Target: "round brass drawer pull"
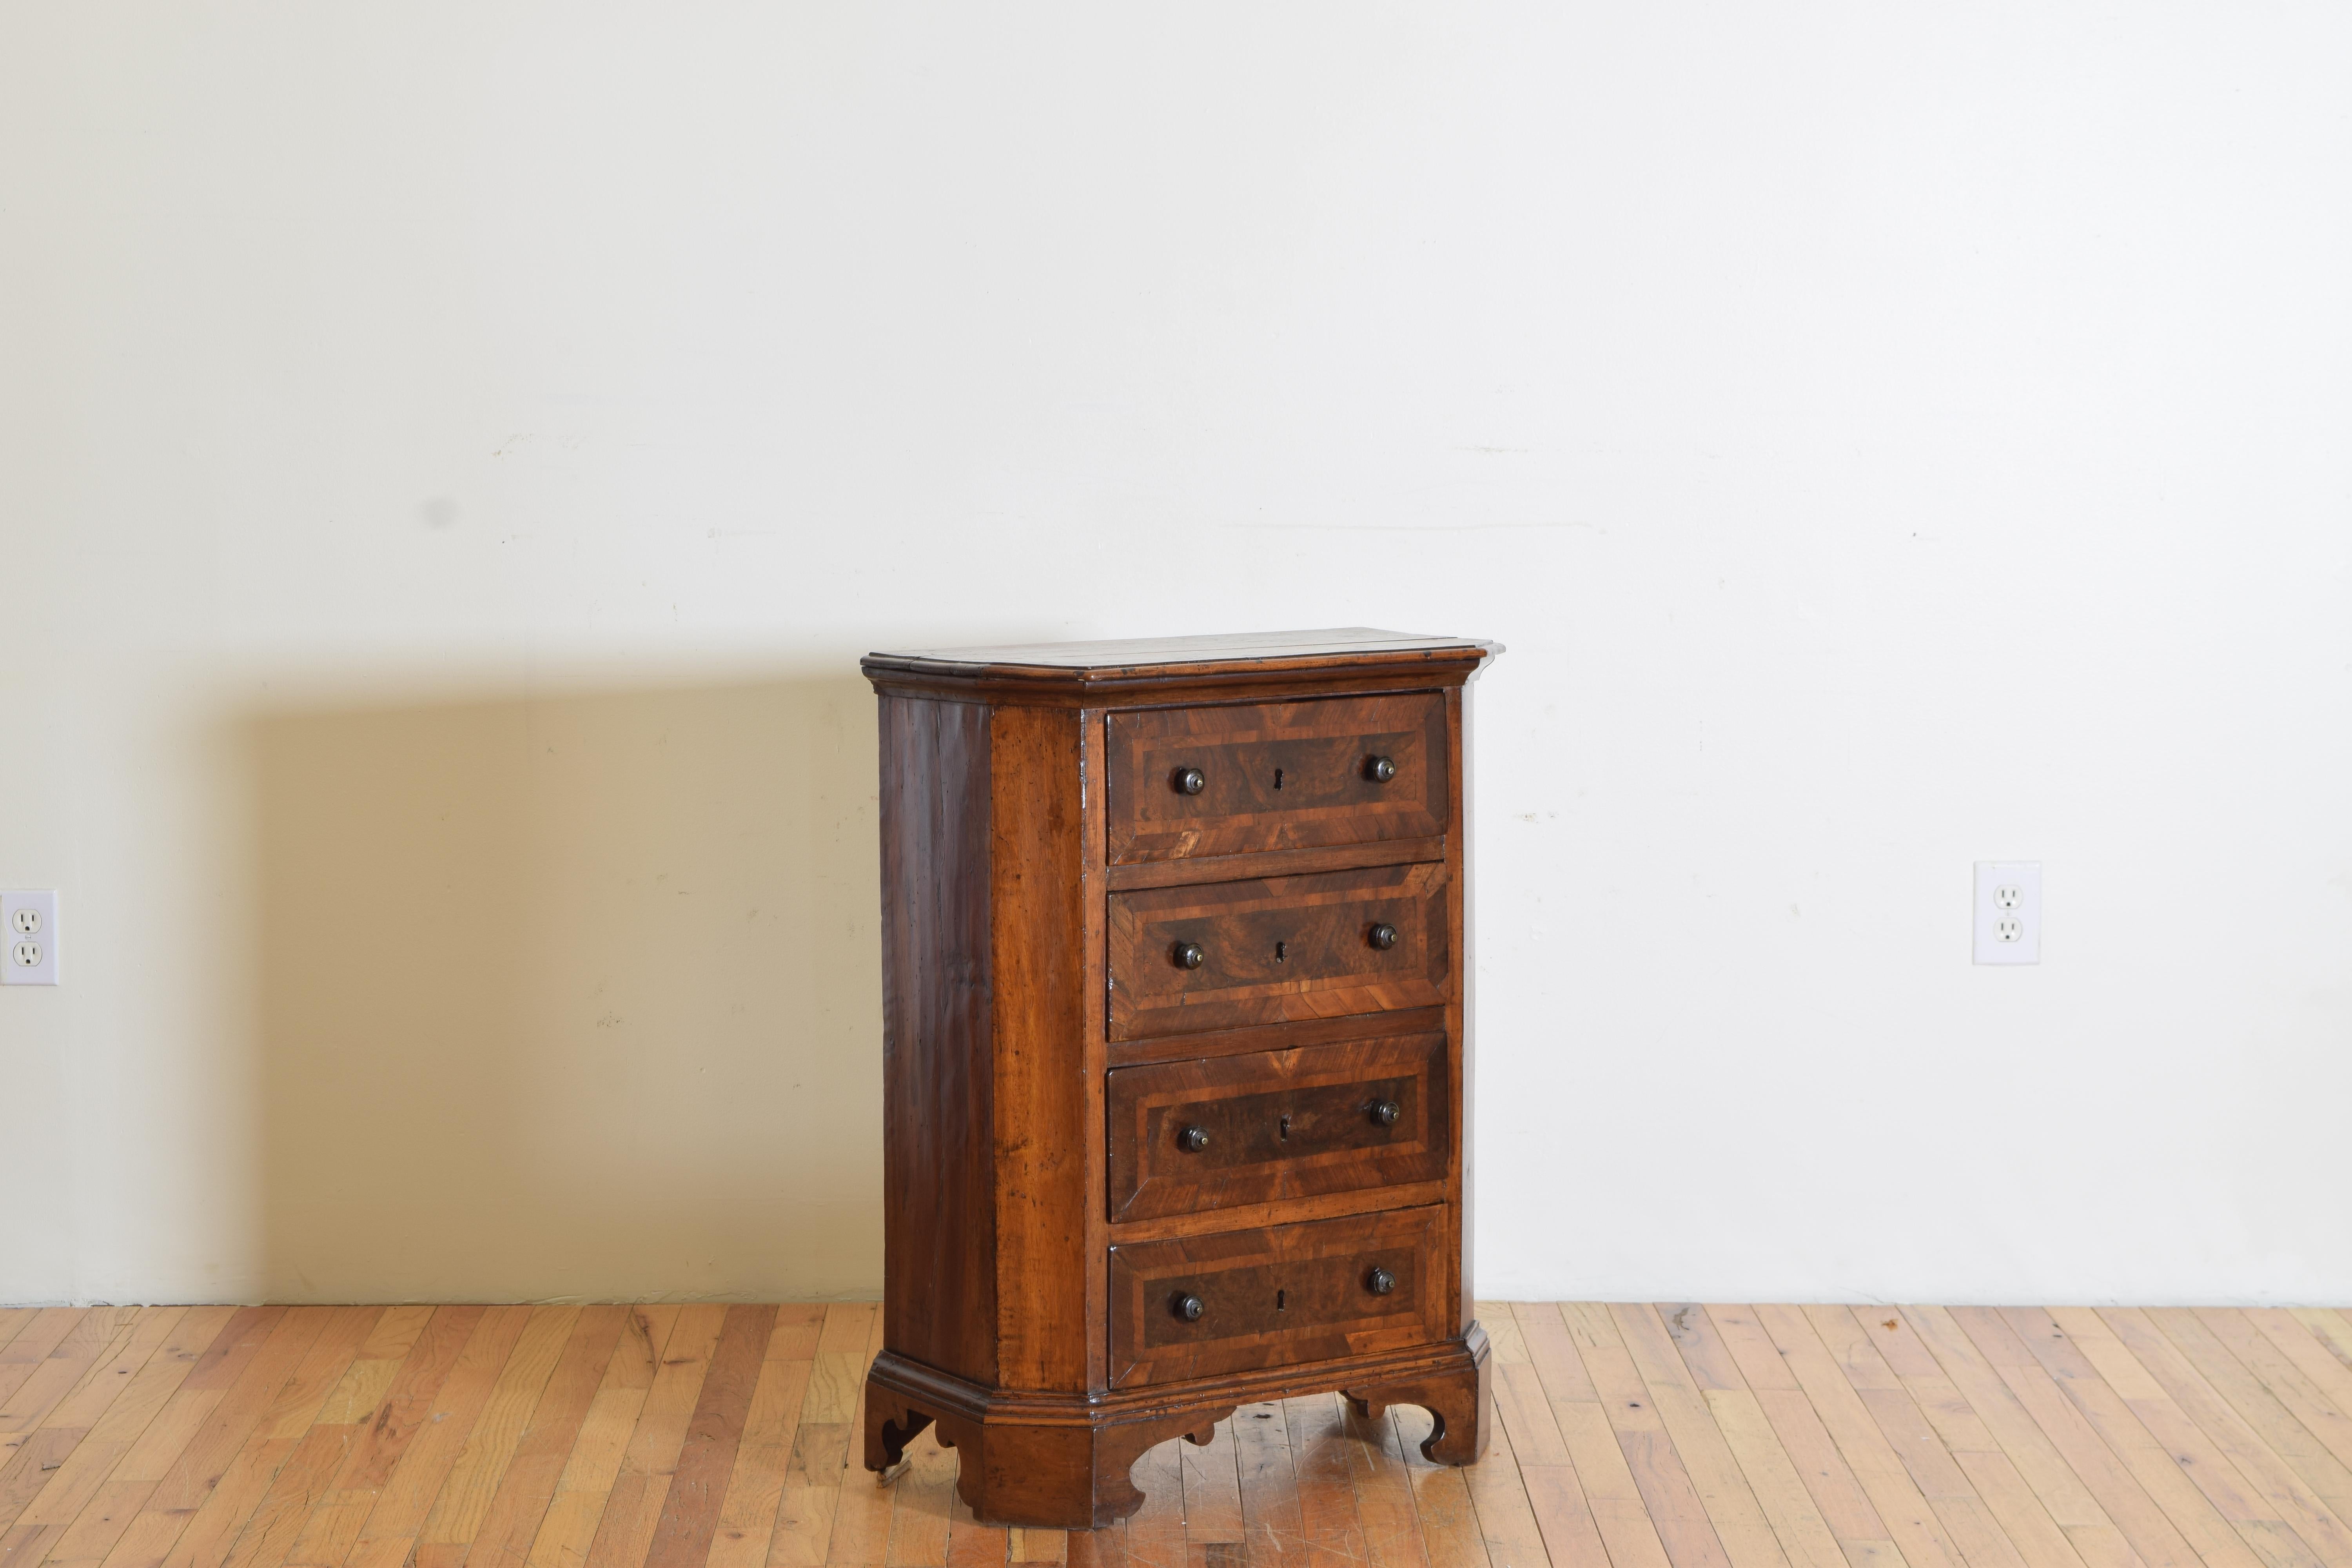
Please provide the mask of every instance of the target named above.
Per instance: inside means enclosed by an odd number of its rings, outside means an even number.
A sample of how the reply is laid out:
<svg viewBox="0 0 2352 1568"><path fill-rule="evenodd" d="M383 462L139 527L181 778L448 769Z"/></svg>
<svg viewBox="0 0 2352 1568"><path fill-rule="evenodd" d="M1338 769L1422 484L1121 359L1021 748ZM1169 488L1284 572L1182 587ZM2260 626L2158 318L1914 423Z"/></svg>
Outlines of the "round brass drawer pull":
<svg viewBox="0 0 2352 1568"><path fill-rule="evenodd" d="M1206 1130L1196 1125L1183 1127L1178 1135L1177 1141L1180 1147L1186 1152L1198 1152L1206 1148L1212 1141Z"/></svg>
<svg viewBox="0 0 2352 1568"><path fill-rule="evenodd" d="M1205 775L1202 770L1196 767L1185 767L1176 771L1172 776L1172 784L1177 791L1187 795L1197 795L1202 793L1205 786Z"/></svg>
<svg viewBox="0 0 2352 1568"><path fill-rule="evenodd" d="M1369 760L1365 767L1365 775L1373 782L1383 784L1392 781L1397 775L1398 770L1393 760L1386 756L1377 756Z"/></svg>
<svg viewBox="0 0 2352 1568"><path fill-rule="evenodd" d="M1383 1100L1373 1103L1369 1109L1370 1120L1377 1125L1385 1128L1394 1127L1399 1122L1402 1113L1402 1107L1395 1101Z"/></svg>
<svg viewBox="0 0 2352 1568"><path fill-rule="evenodd" d="M1386 1295L1393 1291L1397 1282L1394 1275L1383 1268L1375 1267L1365 1280L1367 1290L1375 1295Z"/></svg>
<svg viewBox="0 0 2352 1568"><path fill-rule="evenodd" d="M1171 953L1172 960L1177 966L1189 970L1198 970L1205 961L1205 952L1198 943L1184 942L1174 945Z"/></svg>
<svg viewBox="0 0 2352 1568"><path fill-rule="evenodd" d="M1394 948L1399 941L1399 933L1394 926L1384 922L1373 924L1368 934L1370 944L1377 950L1387 951Z"/></svg>
<svg viewBox="0 0 2352 1568"><path fill-rule="evenodd" d="M1199 1321L1205 1312L1205 1303L1196 1295L1185 1293L1175 1296L1171 1304L1173 1315L1182 1321L1191 1322Z"/></svg>

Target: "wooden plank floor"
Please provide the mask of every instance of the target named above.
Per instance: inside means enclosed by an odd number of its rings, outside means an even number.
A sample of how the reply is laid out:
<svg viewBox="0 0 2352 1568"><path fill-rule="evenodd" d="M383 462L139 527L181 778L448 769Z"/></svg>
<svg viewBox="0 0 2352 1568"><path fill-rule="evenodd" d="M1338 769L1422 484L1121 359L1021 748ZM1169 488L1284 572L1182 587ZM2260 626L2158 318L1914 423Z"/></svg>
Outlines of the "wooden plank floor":
<svg viewBox="0 0 2352 1568"><path fill-rule="evenodd" d="M952 1493L956 1456L922 1436L903 1476L885 1488L855 1465L861 1379L880 1331L874 1305L0 1309L0 1568L771 1568L832 1563L919 1568L1063 1562L1078 1568L2352 1568L2352 1318L2340 1311L1540 1304L1484 1306L1495 1346L1496 1436L1487 1460L1463 1471L1425 1465L1415 1449L1427 1418L1411 1409L1366 1424L1328 1396L1243 1407L1205 1447L1165 1444L1137 1466L1149 1506L1118 1528L1070 1534L978 1526Z"/></svg>

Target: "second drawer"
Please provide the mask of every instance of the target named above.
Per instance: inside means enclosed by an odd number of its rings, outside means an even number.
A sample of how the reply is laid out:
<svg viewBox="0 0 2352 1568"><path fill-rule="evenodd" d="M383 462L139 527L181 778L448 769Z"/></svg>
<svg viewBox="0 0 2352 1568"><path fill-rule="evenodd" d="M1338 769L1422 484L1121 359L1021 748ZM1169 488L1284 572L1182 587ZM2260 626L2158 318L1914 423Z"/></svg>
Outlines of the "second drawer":
<svg viewBox="0 0 2352 1568"><path fill-rule="evenodd" d="M1118 1040L1441 1005L1451 999L1447 868L1438 861L1333 872L1112 893L1108 899L1109 1038Z"/></svg>
<svg viewBox="0 0 2352 1568"><path fill-rule="evenodd" d="M1444 1178L1451 1152L1452 1109L1445 1034L1430 1033L1282 1051L1127 1068L1108 1074L1109 1218L1114 1222L1139 1220L1230 1206Z"/></svg>

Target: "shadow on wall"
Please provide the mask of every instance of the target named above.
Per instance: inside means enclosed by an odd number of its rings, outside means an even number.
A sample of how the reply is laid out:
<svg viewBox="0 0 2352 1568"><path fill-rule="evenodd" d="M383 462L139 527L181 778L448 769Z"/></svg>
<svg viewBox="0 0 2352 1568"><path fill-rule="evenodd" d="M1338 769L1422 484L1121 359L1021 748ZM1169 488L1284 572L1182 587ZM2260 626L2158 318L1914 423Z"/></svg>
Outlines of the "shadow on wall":
<svg viewBox="0 0 2352 1568"><path fill-rule="evenodd" d="M874 701L863 680L830 675L737 686L263 715L248 723L258 850L257 1000L265 1118L261 1198L268 1289L275 1300L801 1299L877 1295L880 1279L880 1026Z"/></svg>

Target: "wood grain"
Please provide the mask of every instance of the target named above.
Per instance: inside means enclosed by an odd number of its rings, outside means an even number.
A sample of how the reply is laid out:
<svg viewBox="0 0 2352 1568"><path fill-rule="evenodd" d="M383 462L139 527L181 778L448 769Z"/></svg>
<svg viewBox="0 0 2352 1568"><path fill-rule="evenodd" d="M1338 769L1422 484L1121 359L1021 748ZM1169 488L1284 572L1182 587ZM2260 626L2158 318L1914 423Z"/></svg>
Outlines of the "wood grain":
<svg viewBox="0 0 2352 1568"><path fill-rule="evenodd" d="M983 1519L1024 1526L1004 1537L1007 1562L1126 1562L1121 1540L1093 1537L1075 1553L1057 1529L1117 1521L1144 1504L1129 1477L1139 1454L1172 1434L1205 1435L1234 1406L1329 1389L1431 1412L1425 1455L1453 1465L1475 1459L1487 1430L1486 1347L1467 1295L1465 919L1461 687L1496 651L1475 642L1353 632L1126 647L950 650L872 656L864 666L880 699L885 915L886 1346L852 1413L858 1459L877 1474L952 1447L959 1496ZM874 1493L836 1482L812 1421L783 1485L770 1557L877 1564L939 1552L930 1524L897 1530ZM1222 1332L1179 1345L1134 1300L1142 1268L1217 1274ZM1189 919L1215 936L1213 962L1177 969L1144 961ZM1293 1247L1391 1225L1414 1231L1395 1258ZM1217 1120L1215 1139L1194 1127L1186 1164L1158 1162L1157 1134L1188 1114ZM1254 1451L1267 1487L1286 1466L1287 1437ZM812 1410L840 1403L821 1364L808 1390ZM1244 1300L1280 1320L1251 1326L1221 1321ZM1285 1527L1259 1530L1255 1555L1288 1552ZM1192 1384L1172 1399L1145 1385L1173 1379Z"/></svg>
<svg viewBox="0 0 2352 1568"><path fill-rule="evenodd" d="M1108 863L1113 864L1429 838L1446 832L1451 788L1444 703L1439 692L1289 703L1154 708L1113 713L1108 721ZM1189 792L1178 779L1192 771L1200 773L1198 793ZM1381 760L1387 763L1385 780L1373 770Z"/></svg>
<svg viewBox="0 0 2352 1568"><path fill-rule="evenodd" d="M1447 1037L1436 1034L1119 1069L1108 1074L1110 1218L1121 1222L1444 1178L1452 1154L1454 1125Z"/></svg>
<svg viewBox="0 0 2352 1568"><path fill-rule="evenodd" d="M993 983L987 853L991 832L989 710L976 704L887 698L880 700L881 848L885 1118L884 1313L888 1342L927 1363L981 1381L996 1374L992 995Z"/></svg>
<svg viewBox="0 0 2352 1568"><path fill-rule="evenodd" d="M1083 720L1076 713L1047 709L998 709L991 717L990 939L994 954L992 1100L997 1378L1008 1388L1077 1391L1087 1388L1092 1369L1087 1219L1100 1191L1100 1152L1088 1131L1101 1125L1100 1063L1073 1058L1087 1043L1086 969L1065 957L1082 946L1087 927L1081 763ZM950 1314L974 1310L973 1303L942 1300Z"/></svg>
<svg viewBox="0 0 2352 1568"><path fill-rule="evenodd" d="M1451 1322L1436 1255L1444 1234L1444 1209L1433 1205L1297 1225L1116 1247L1111 1253L1111 1385L1117 1387L1320 1360L1440 1340ZM1195 1321L1180 1315L1173 1303L1188 1295L1204 1304ZM1392 1289L1377 1294L1367 1283L1375 1270L1386 1272Z"/></svg>
<svg viewBox="0 0 2352 1568"><path fill-rule="evenodd" d="M875 1307L146 1309L0 1318L30 1361L78 1367L47 1373L42 1415L9 1436L40 1480L0 1534L5 1567L466 1568L482 1548L540 1568L747 1568L832 1562L887 1568L994 1568L1016 1561L1095 1568L1361 1568L1366 1565L1617 1568L1782 1559L1793 1568L1910 1568L1906 1531L1965 1564L2035 1568L2338 1568L2352 1553L2340 1492L2352 1474L2314 1430L2350 1417L2334 1314L2179 1310L1780 1308L1486 1303L1501 1430L1484 1461L1461 1470L1427 1464L1416 1450L1430 1418L1409 1405L1361 1418L1328 1394L1240 1405L1206 1447L1162 1443L1136 1463L1144 1510L1102 1531L1011 1531L977 1522L952 1489L962 1454L924 1436L889 1486L846 1468L863 1372L881 1340Z"/></svg>
<svg viewBox="0 0 2352 1568"><path fill-rule="evenodd" d="M1118 1040L1444 1005L1454 994L1447 871L1443 865L1420 864L1109 895L1110 1037ZM1184 944L1199 948L1202 962L1188 968L1174 954ZM1392 947L1377 947L1370 934L1383 924L1396 934Z"/></svg>

